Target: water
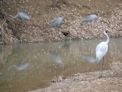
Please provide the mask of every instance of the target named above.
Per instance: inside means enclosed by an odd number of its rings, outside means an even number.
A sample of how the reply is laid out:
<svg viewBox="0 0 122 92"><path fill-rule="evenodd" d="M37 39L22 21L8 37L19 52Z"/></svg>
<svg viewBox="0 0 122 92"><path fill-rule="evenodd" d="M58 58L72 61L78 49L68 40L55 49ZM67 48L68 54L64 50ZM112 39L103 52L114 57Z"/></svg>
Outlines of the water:
<svg viewBox="0 0 122 92"><path fill-rule="evenodd" d="M67 77L65 76L70 76L76 73L81 73L85 72L96 71L100 69L100 64L93 64L86 62L81 58L84 56L95 56L95 49L96 45L101 41L99 40L77 40L75 41L71 41L52 43L43 43L25 44L11 45L5 46L1 46L0 49L0 91L3 92L25 92L29 90L46 87L50 85L50 81L56 77L57 76L62 76ZM104 69L110 69L109 65L113 62L120 61L122 60L122 38L117 38L119 39L111 39L110 41L109 50L107 55L105 59Z"/></svg>

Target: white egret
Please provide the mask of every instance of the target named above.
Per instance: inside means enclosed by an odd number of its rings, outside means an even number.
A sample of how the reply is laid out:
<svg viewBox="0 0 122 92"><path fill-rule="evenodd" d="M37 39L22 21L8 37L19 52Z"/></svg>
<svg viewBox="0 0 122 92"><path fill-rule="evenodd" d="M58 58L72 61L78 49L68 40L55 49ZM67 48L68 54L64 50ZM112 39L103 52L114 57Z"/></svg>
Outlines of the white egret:
<svg viewBox="0 0 122 92"><path fill-rule="evenodd" d="M107 54L108 50L108 46L109 40L110 40L108 35L106 30L105 32L104 30L104 35L108 38L106 40L99 43L96 47L96 62L99 63L103 58L101 70L101 74L100 77L102 77L102 71L104 60L104 56Z"/></svg>
<svg viewBox="0 0 122 92"><path fill-rule="evenodd" d="M108 52L108 44L109 44L109 41L110 40L108 34L107 34L107 31L104 31L104 34L107 38L105 41L100 42L99 44L96 46L96 57L92 57L92 56L85 56L83 58L86 62L89 62L89 63L97 63L97 64L100 63L100 61L103 59L103 61L102 61L102 67L101 67L101 70L102 70L103 67L103 63L104 63L104 57L107 53ZM101 73L100 78L102 76L102 73ZM102 71L101 71L102 72Z"/></svg>
<svg viewBox="0 0 122 92"><path fill-rule="evenodd" d="M104 59L104 57L108 51L108 49L109 37L106 30L105 32L104 30L104 33L107 38L105 41L99 43L96 47L96 61L98 64L103 57Z"/></svg>

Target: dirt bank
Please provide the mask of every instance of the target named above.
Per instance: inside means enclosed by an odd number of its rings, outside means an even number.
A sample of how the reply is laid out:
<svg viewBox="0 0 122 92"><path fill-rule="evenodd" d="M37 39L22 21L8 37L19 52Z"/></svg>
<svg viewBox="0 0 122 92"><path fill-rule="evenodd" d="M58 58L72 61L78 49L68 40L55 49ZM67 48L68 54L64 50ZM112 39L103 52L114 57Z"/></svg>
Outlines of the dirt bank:
<svg viewBox="0 0 122 92"><path fill-rule="evenodd" d="M54 5L51 1L44 0L46 1L35 0L30 0L32 1L25 0L21 1L15 0L14 2L10 2L6 0L2 3L2 5L0 9L5 14L5 18L1 20L0 19L1 27L1 33L3 30L2 36L3 40L5 43L22 42L35 42L54 41L61 41L67 38L68 39L87 39L98 38L103 36L102 31L107 29L108 31L109 29L109 36L112 37L118 37L122 36L122 30L121 28L122 24L121 19L122 21L122 7L121 0L117 0L116 2L113 0L110 1L106 0L105 1L97 0L93 1L77 0L76 1L72 0L70 2L67 0L63 0L57 3L57 6L51 6ZM28 21L13 20L15 21L10 20L10 15L14 16L15 15L17 11L21 11L26 12L33 17ZM59 27L53 27L50 25L50 21L54 18L61 15L65 16L64 17L64 21L63 24ZM94 14L92 13L98 14L98 18L96 21L89 23L82 23L81 18L81 17L90 14ZM4 21L8 20L7 24L2 25ZM62 32L69 33L66 37Z"/></svg>
<svg viewBox="0 0 122 92"><path fill-rule="evenodd" d="M115 62L117 63L112 63L111 65L111 69L109 70L104 70L103 72L103 76L104 77L100 78L99 79L100 71L95 72L91 72L80 74L81 73L77 74L76 74L71 77L64 79L61 80L57 82L51 84L49 87L35 90L31 91L28 92L122 92L122 63L120 62Z"/></svg>

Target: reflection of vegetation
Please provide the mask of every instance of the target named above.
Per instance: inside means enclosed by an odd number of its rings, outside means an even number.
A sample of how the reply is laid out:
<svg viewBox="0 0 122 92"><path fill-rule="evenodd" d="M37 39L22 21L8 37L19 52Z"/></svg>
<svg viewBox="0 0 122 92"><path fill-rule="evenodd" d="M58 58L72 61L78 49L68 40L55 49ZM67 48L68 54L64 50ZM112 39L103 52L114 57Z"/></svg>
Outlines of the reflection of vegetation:
<svg viewBox="0 0 122 92"><path fill-rule="evenodd" d="M0 54L2 54L3 50L1 45L0 50Z"/></svg>
<svg viewBox="0 0 122 92"><path fill-rule="evenodd" d="M9 86L5 84L8 84L7 80L0 80L0 91L3 92L4 92L4 88L5 89Z"/></svg>

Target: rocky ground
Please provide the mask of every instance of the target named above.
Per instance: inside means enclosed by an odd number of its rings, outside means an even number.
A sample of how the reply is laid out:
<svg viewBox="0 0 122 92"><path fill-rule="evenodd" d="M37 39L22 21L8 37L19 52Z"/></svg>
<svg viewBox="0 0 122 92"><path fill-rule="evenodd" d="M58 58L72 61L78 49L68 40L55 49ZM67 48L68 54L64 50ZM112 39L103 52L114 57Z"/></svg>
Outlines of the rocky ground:
<svg viewBox="0 0 122 92"><path fill-rule="evenodd" d="M81 74L79 73L80 74L76 74L73 76L65 79L61 79L60 77L60 81L53 83L49 86L50 87L35 90L31 91L28 92L122 92L122 63L120 62L115 62L117 63L112 63L111 65L111 69L109 70L104 70L101 78L99 78L100 72L101 71L94 72L90 72Z"/></svg>
<svg viewBox="0 0 122 92"><path fill-rule="evenodd" d="M77 0L77 3L72 0L69 3L67 0L63 0L56 5L58 6L55 6L52 2L46 3L48 1L43 1L41 2L37 0L37 2L35 2L35 0L30 1L26 0L21 1L15 0L12 4L12 2L10 3L14 6L10 6L9 2L5 3L8 0L5 0L1 11L7 11L5 19L4 19L0 21L1 25L1 34L3 34L2 38L5 43L22 42L32 42L57 41L61 41L65 39L89 39L103 37L103 35L102 31L104 30L108 30L109 32L109 36L112 37L118 37L122 36L122 29L121 31L122 23L122 6L121 1L117 0L116 2L111 2L107 0L101 2L101 0L85 2L84 0ZM17 19L13 21L13 20L10 19L11 14L13 16L16 14L15 11L22 11L26 12L33 17L28 21L21 21ZM50 24L51 19L63 15L64 19L63 24L59 27L52 27ZM86 15L90 14L94 13L98 15L98 19L95 21L88 23L83 23L81 18ZM68 35L66 36L62 33L67 33ZM9 6L4 9L4 7L5 5ZM3 22L8 21L7 24ZM21 5L20 8L18 4L20 4ZM18 3L15 2L20 2L17 4ZM118 2L117 4L115 3Z"/></svg>

